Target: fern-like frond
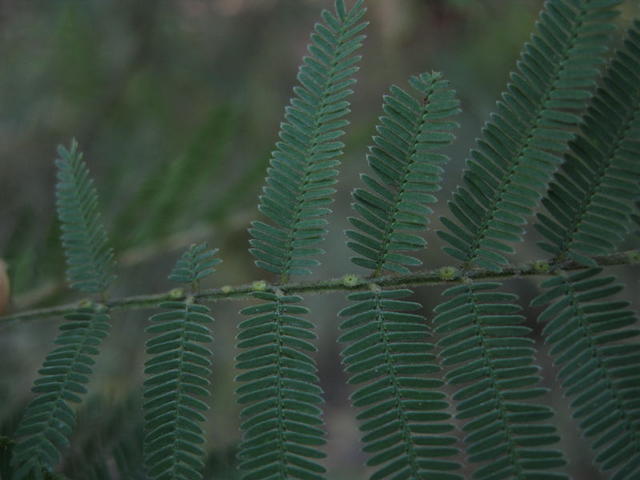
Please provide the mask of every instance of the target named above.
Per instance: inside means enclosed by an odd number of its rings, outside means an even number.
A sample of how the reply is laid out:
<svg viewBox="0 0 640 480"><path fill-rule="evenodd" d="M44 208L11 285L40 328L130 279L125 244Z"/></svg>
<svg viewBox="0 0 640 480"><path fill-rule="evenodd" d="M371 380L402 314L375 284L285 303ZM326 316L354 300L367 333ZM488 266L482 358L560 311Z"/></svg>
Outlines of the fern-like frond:
<svg viewBox="0 0 640 480"><path fill-rule="evenodd" d="M88 384L94 362L93 357L99 353L99 348L110 328L109 315L103 306L99 305L94 307L79 308L76 312L66 315L66 321L60 326L60 334L55 342L59 346L48 355L31 390L37 395L27 408L16 434L19 439L15 447L12 462L15 468L13 480L30 479L42 480L46 472L50 472L60 462L60 452L68 446L70 436L75 425L75 412L70 404L80 402Z"/></svg>
<svg viewBox="0 0 640 480"><path fill-rule="evenodd" d="M538 214L539 224L535 226L547 239L539 245L560 260L567 258L594 266L592 261L587 257L610 253L627 235L630 229L635 200L640 192L640 164L638 160L640 153L640 22L636 21L627 34L624 45L616 54L607 70L602 86L598 91L583 120L580 133L572 144L561 170L557 173L543 202L548 214Z"/></svg>
<svg viewBox="0 0 640 480"><path fill-rule="evenodd" d="M208 306L195 303L194 297L190 296L185 301L169 301L160 305L168 311L153 315L147 331L153 335L146 345L150 358L145 365L145 372L148 377L144 384L145 438L144 444L145 458L149 476L157 480L193 480L202 478L205 454L201 447L205 440L200 423L205 420L203 414L209 407L205 400L210 399L211 352L206 346L213 340L208 326L213 323ZM169 278L176 282L197 286L198 281L211 273L220 260L215 257L216 250L208 250L206 244L193 245L177 262Z"/></svg>
<svg viewBox="0 0 640 480"><path fill-rule="evenodd" d="M444 250L466 264L498 270L507 262L505 255L514 252L509 242L522 241L523 226L545 190L550 177L560 163L581 113L592 93L612 25L611 21L616 13L613 8L620 0L555 0L547 1L537 24L537 32L525 46L506 91L497 106L497 111L483 129L482 136L467 163L462 186L457 189L450 204L450 209L457 222L446 218L441 219L448 230L437 233L450 244Z"/></svg>
<svg viewBox="0 0 640 480"><path fill-rule="evenodd" d="M294 97L285 111L285 121L282 125L277 150L273 152L259 208L273 223L253 222L251 229L251 251L259 267L278 275L283 283L291 276L307 274L319 261L312 257L324 253L318 246L325 234L326 220L322 217L329 213L343 144L339 140L348 122L344 118L350 110L348 100L360 57L354 54L360 47L364 38L360 33L367 25L361 20L365 12L362 0L357 0L352 9L347 11L344 0L336 0L334 13L322 11L323 23L317 24L298 76L300 85L294 88ZM321 409L317 405L323 402L314 360L307 353L315 351L313 324L293 315L308 313L308 309L298 304L303 298L280 293L255 292L255 296L266 302L243 310L244 314L257 316L240 324L238 348L247 350L237 356L238 368L248 370L237 379L245 384L238 388L239 403L248 405L243 410L243 440L239 450L240 466L244 479L321 479L325 469L314 460L325 456L316 446L324 444Z"/></svg>
<svg viewBox="0 0 640 480"><path fill-rule="evenodd" d="M340 313L345 319L340 326L345 332L339 341L352 343L343 350L343 362L352 384L363 384L351 395L352 405L364 408L357 418L362 420L364 451L372 454L367 464L378 467L371 479L393 478L398 479L439 478L445 480L461 478L455 471L460 465L447 458L457 454L455 437L446 434L454 429L446 420L450 418L446 395L438 390L444 383L429 376L439 371L424 317L413 313L422 305L404 300L414 293L410 290L383 290L376 287L370 292L352 294L348 298L355 302ZM372 270L373 279L386 271L406 273L409 266L421 265L417 258L398 252L419 250L427 244L417 233L427 227L431 210L427 205L436 201L433 193L440 189L442 166L449 159L436 151L451 142L455 125L451 117L458 112L458 102L453 91L439 73L411 77L410 82L418 98L396 86L384 98L383 111L368 161L377 178L365 174L361 176L368 189L354 190L354 208L362 217L348 219L357 230L348 231L349 246L358 256L351 259L355 264Z"/></svg>
<svg viewBox="0 0 640 480"><path fill-rule="evenodd" d="M318 246L325 234L326 219L321 218L330 212L328 208L332 200L341 150L345 146L338 140L344 133L343 129L349 122L343 118L349 111L349 102L345 99L352 94L351 86L355 83L354 75L361 56L353 55L360 47L365 36L359 34L367 24L360 21L365 12L362 0L358 0L351 10L346 10L344 0L336 0L335 14L325 10L322 14L324 22L316 24L308 50L309 56L305 57L298 73L299 86L294 87L294 96L286 110L284 123L282 123L277 150L273 152L266 182L258 209L273 223L253 222L251 229L251 251L259 267L284 277L307 274L318 261L309 257L322 253Z"/></svg>
<svg viewBox="0 0 640 480"><path fill-rule="evenodd" d="M628 307L628 302L610 298L624 288L615 282L615 277L600 275L602 268L595 268L571 275L563 274L542 283L546 291L532 302L533 305L547 305L538 320L545 323L544 333L555 363L560 367L559 377L571 402L574 417L580 421L580 426L597 453L595 460L602 470L616 472L610 477L615 480L631 480L640 478L640 344L637 340L640 333L636 316Z"/></svg>
<svg viewBox="0 0 640 480"><path fill-rule="evenodd" d="M438 72L412 77L410 82L419 99L396 86L391 87L390 94L384 97L384 113L377 128L378 135L373 138L375 146L371 147L368 162L377 179L365 174L361 177L369 189L356 189L353 194L355 201L354 207L363 218L349 218L350 222L357 230L346 231L351 241L347 244L358 256L351 259L355 264L373 270L374 276L386 271L408 273L408 267L422 264L417 258L398 252L419 250L426 246L426 241L415 233L427 227L432 211L427 205L437 200L432 194L440 189L442 167L449 159L436 151L449 144L454 138L451 131L458 125L450 120L459 110L459 103L454 92Z"/></svg>
<svg viewBox="0 0 640 480"><path fill-rule="evenodd" d="M101 221L98 205L97 193L87 167L78 148L78 143L74 139L69 150L59 145L58 150L59 159L55 160L58 171L58 182L56 191L57 209L62 231L61 237L67 260L67 276L72 288L88 293L104 293L113 279L114 262L112 249L108 246L106 233Z"/></svg>
<svg viewBox="0 0 640 480"><path fill-rule="evenodd" d="M454 472L461 465L447 458L457 454L456 438L448 434L454 429L449 420L447 395L440 390L444 382L429 376L439 371L432 345L426 341L430 334L424 317L413 312L422 308L421 304L404 300L414 293L410 290L387 290L375 289L369 292L355 293L348 296L354 303L340 312L340 316L347 317L340 326L346 332L339 339L343 342L352 342L342 353L346 372L350 375L349 384L367 383L351 396L353 406L363 408L357 417L364 422L359 426L363 434L364 451L372 455L366 464L379 467L370 479L427 479L454 480L463 478Z"/></svg>
<svg viewBox="0 0 640 480"><path fill-rule="evenodd" d="M453 397L456 402L459 419L464 419L465 445L469 461L486 463L475 471L473 478L480 480L520 478L563 479L567 475L548 471L562 466L566 463L561 452L548 447L559 440L554 425L538 423L552 419L552 408L530 401L546 393L546 389L536 386L540 383L539 367L534 364L533 340L526 337L532 329L522 325L526 318L519 314L521 307L515 303L517 295L495 291L500 283L467 283L448 289L443 295L453 297L435 309L437 315L433 320L435 332L442 335L439 345L444 365L452 368L445 374L449 383L458 389Z"/></svg>
<svg viewBox="0 0 640 480"><path fill-rule="evenodd" d="M71 403L79 403L86 389L94 362L93 357L98 355L100 345L110 329L110 320L108 309L103 305L88 304L65 316L67 321L62 324L55 344L60 345L47 356L32 389L36 395L27 408L16 433L19 439L15 447L12 462L15 468L14 480L30 478L41 479L60 462L60 453L68 444L76 419ZM69 150L59 146L56 164L58 171L58 182L56 192L58 215L62 230L62 241L68 263L67 275L72 287L82 292L103 294L113 278L113 254L107 243L105 230L101 223L97 205L97 194L87 167L74 139Z"/></svg>
<svg viewBox="0 0 640 480"><path fill-rule="evenodd" d="M325 468L316 461L326 455L317 448L325 443L321 410L318 406L323 403L315 362L310 355L317 350L311 342L315 337L312 323L297 316L308 313L308 309L300 304L302 297L262 292L254 292L255 297L265 302L245 308L241 313L253 316L240 324L238 348L247 349L237 356L237 369L248 370L236 379L244 384L237 389L238 401L243 407L241 414L243 421L241 427L244 433L239 453L240 467L244 480L262 480L298 478L304 480L322 479Z"/></svg>
<svg viewBox="0 0 640 480"><path fill-rule="evenodd" d="M640 407L635 399L640 395L639 343L620 343L639 335L635 315L627 308L629 304L607 298L622 290L613 277L600 276L601 269L593 268L586 271L571 275L562 274L541 284L546 291L534 301L532 305L549 305L538 319L547 324L543 332L555 363L562 367L559 375L567 394L571 397L574 416L581 421L580 425L598 453L595 460L603 471L616 471L612 478L622 480L636 478L640 473ZM614 57L581 126L581 133L572 143L561 170L557 173L543 202L548 214L539 214L537 227L546 239L540 246L553 254L556 262L566 259L593 266L589 256L611 252L625 238L631 227L633 203L639 193L640 169L637 160L640 150L640 22L635 22L627 35L623 46Z"/></svg>

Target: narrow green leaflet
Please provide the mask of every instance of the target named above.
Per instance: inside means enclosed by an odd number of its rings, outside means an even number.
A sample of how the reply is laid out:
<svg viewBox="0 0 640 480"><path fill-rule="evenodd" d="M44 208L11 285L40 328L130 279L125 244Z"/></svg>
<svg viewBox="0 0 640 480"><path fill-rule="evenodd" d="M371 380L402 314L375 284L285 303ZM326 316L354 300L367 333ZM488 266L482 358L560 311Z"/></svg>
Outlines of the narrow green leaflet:
<svg viewBox="0 0 640 480"><path fill-rule="evenodd" d="M94 357L98 355L103 340L110 330L110 317L105 307L98 305L81 308L65 317L66 321L60 326L60 333L54 344L59 346L48 354L45 360L32 389L36 395L27 408L16 433L18 439L12 459L14 470L13 480L31 479L40 480L45 478L45 472L51 472L61 459L61 452L69 446L69 438L76 424L76 415L72 404L80 403L93 370Z"/></svg>
<svg viewBox="0 0 640 480"><path fill-rule="evenodd" d="M299 85L294 88L294 96L286 110L276 149L273 153L259 209L270 220L269 224L257 221L251 224L251 250L258 267L278 275L282 284L292 276L308 274L319 262L315 257L324 252L317 246L323 239L327 222L323 217L329 213L343 144L339 140L349 122L344 118L349 112L349 98L360 56L354 54L361 47L364 37L361 33L368 23L361 21L365 11L363 0L357 0L350 11L343 0L336 0L334 12L322 11L322 23L316 23L308 50L298 74ZM242 479L282 479L297 478L306 480L323 479L325 468L316 461L325 455L317 448L324 443L322 413L318 405L323 403L314 361L310 354L315 351L313 324L297 315L308 313L308 309L299 304L303 298L282 293L255 292L255 297L265 302L245 309L241 312L252 317L240 325L238 348L245 350L237 356L237 367L245 372L239 376L238 401L243 406L242 441L239 454Z"/></svg>
<svg viewBox="0 0 640 480"><path fill-rule="evenodd" d="M58 170L58 182L56 191L57 209L62 231L61 238L67 260L67 276L72 288L85 293L103 293L112 281L114 277L113 271L114 267L113 250L108 246L106 233L102 224L98 207L97 193L87 167L78 148L78 143L74 139L69 150L59 145L56 163Z"/></svg>
<svg viewBox="0 0 640 480"><path fill-rule="evenodd" d="M627 236L631 228L631 215L634 211L634 202L640 194L640 80L640 22L636 21L627 33L623 47L618 51L607 69L602 86L598 91L583 120L580 133L571 145L561 170L557 173L543 202L547 213L538 215L539 223L535 226L546 239L539 244L543 249L553 254L558 262L568 259L595 266L589 256L611 253Z"/></svg>
<svg viewBox="0 0 640 480"><path fill-rule="evenodd" d="M354 207L361 217L348 219L357 230L347 230L348 245L358 256L351 258L354 264L373 270L375 276L385 271L408 273L409 267L422 264L417 258L399 252L420 250L426 247L426 242L418 233L426 228L432 211L427 205L436 202L434 193L440 190L443 166L449 159L439 151L454 139L452 131L457 125L451 118L459 112L459 103L454 91L438 72L412 77L410 81L415 96L396 86L391 87L390 93L385 95L383 108L385 115L381 117L368 158L369 167L374 171L375 178L364 173L361 178L368 188L355 190L353 194L355 200Z"/></svg>
<svg viewBox="0 0 640 480"><path fill-rule="evenodd" d="M238 347L245 350L237 356L237 368L246 371L236 378L242 384L237 390L239 404L243 407L241 412L243 437L239 453L240 467L243 480L286 479L318 480L324 478L325 468L316 461L326 455L318 448L325 443L321 405L323 401L315 361L311 356L317 349L311 342L316 338L313 332L313 324L298 315L309 313L308 309L300 304L302 297L256 291L255 296L264 302L245 308L241 313L252 317L241 323L238 338Z"/></svg>
<svg viewBox="0 0 640 480"><path fill-rule="evenodd" d="M596 452L595 463L615 480L632 480L640 475L640 390L640 347L636 317L626 303L613 298L623 288L614 277L601 275L602 268L591 268L586 271L569 275L562 272L556 277L542 283L543 293L531 304L547 306L538 319L545 324L544 335L554 362L561 367L559 376L566 393L570 397L573 414L580 422L580 426ZM556 176L543 203L548 213L538 215L539 222L536 226L546 240L539 246L554 255L555 263L568 259L594 267L593 255L611 253L631 231L634 202L639 195L640 168L638 157L640 153L640 22L635 21L626 36L625 41L610 63L602 83L582 123L580 135L571 144L571 149L560 172Z"/></svg>
<svg viewBox="0 0 640 480"><path fill-rule="evenodd" d="M358 70L359 55L353 55L360 47L364 38L361 32L367 24L361 20L365 12L362 0L358 0L351 10L347 11L343 0L337 0L334 13L325 10L322 14L323 23L317 23L308 48L309 55L304 58L298 74L299 85L294 88L294 96L285 111L285 120L282 124L276 151L272 155L265 186L260 201L259 209L271 222L267 224L259 221L253 222L251 229L251 251L259 267L284 277L307 274L319 261L311 257L324 253L318 246L325 234L327 222L323 217L330 212L339 161L344 144L338 140L345 133L342 129L349 124L345 117L350 111L347 99L353 92L350 88L356 82L353 76Z"/></svg>
<svg viewBox="0 0 640 480"><path fill-rule="evenodd" d="M596 452L595 462L603 471L610 472L613 480L631 480L640 478L640 345L638 338L640 332L636 315L629 308L629 302L617 300L614 296L624 288L614 277L601 275L602 268L594 268L569 275L563 274L541 283L546 291L532 302L533 306L546 305L538 320L545 324L544 335L555 364L560 368L559 377L566 394L571 400L571 409L583 432Z"/></svg>
<svg viewBox="0 0 640 480"><path fill-rule="evenodd" d="M432 376L439 371L432 344L427 342L430 333L424 317L413 312L423 308L420 304L406 300L413 292L409 290L385 290L375 289L371 292L355 293L348 296L353 303L339 313L344 318L341 327L345 332L338 341L351 343L342 351L343 363L351 384L364 384L351 395L352 404L361 410L358 416L364 449L370 455L367 465L377 467L371 480L379 480L388 478L409 480L418 479L461 480L462 476L454 472L461 466L449 458L459 454L450 418L448 397L442 390L444 382Z"/></svg>
<svg viewBox="0 0 640 480"><path fill-rule="evenodd" d="M414 293L410 290L383 290L374 286L371 292L348 295L353 304L341 311L343 334L338 341L350 344L343 349L343 362L351 384L360 385L351 397L353 405L361 409L359 415L364 451L370 454L367 464L376 468L371 478L377 480L386 478L401 479L431 478L445 480L462 479L455 471L461 466L450 458L458 453L448 410L448 398L441 390L443 382L432 377L439 371L425 318L415 313L422 305L405 300ZM347 232L349 246L356 255L351 261L357 265L372 270L372 279L386 272L408 273L410 267L422 264L417 258L403 253L423 249L427 242L418 234L428 226L431 210L428 205L437 201L433 193L439 190L444 165L449 159L439 151L453 140L453 130L457 125L451 118L459 112L459 103L453 90L438 72L410 78L411 94L394 85L384 99L382 116L368 158L368 163L376 178L363 173L362 179L367 188L354 190L354 208L361 216L348 219L356 229Z"/></svg>
<svg viewBox="0 0 640 480"><path fill-rule="evenodd" d="M149 476L155 480L195 480L202 479L205 455L202 446L205 440L201 425L205 420L204 414L209 408L206 400L210 400L211 350L207 347L213 340L209 327L213 322L207 306L196 303L192 295L185 300L164 302L161 307L167 310L152 316L147 332L153 335L146 344L149 359L145 364L144 401L145 425L144 454ZM169 278L174 281L196 287L199 281L212 273L220 260L215 258L216 250L208 250L206 244L193 245L178 261Z"/></svg>
<svg viewBox="0 0 640 480"><path fill-rule="evenodd" d="M556 0L546 2L537 24L537 31L525 46L506 91L472 152L463 175L464 185L458 188L449 204L452 218L441 218L445 228L437 234L449 244L443 250L463 263L463 269L477 267L500 271L508 262L506 255L514 252L510 243L522 240L526 221L538 204L552 175L560 164L593 91L616 13L617 0ZM443 335L438 343L444 363L454 369L447 373L448 383L456 387L455 399L459 418L464 420L466 452L470 461L481 464L473 474L476 479L527 478L553 479L566 477L561 471L565 461L560 452L549 447L559 440L553 425L538 423L553 418L551 408L530 400L544 394L533 358L532 341L527 337L531 329L523 327L516 296L498 291L501 284L468 282L445 292L451 298L436 308L435 329Z"/></svg>
<svg viewBox="0 0 640 480"><path fill-rule="evenodd" d="M537 24L537 32L523 48L516 72L511 75L509 84L497 106L497 111L483 129L482 135L468 160L463 179L464 185L457 189L449 206L454 219L441 218L446 229L437 233L449 244L444 250L467 265L499 270L508 262L505 255L514 252L510 244L522 240L526 219L536 207L552 174L560 164L568 143L574 136L574 129L594 89L616 13L613 8L620 0L555 0L546 2Z"/></svg>
<svg viewBox="0 0 640 480"><path fill-rule="evenodd" d="M110 328L110 316L106 306L87 301L75 311L66 315L55 343L58 347L48 354L32 389L36 396L29 404L17 430L17 442L11 462L15 470L13 480L32 479L40 480L60 462L62 450L67 447L76 421L76 416L71 404L80 403L90 379L95 356L99 353L100 347ZM56 193L58 215L62 231L62 241L68 263L67 276L73 289L83 292L104 294L113 278L113 254L107 243L106 235L97 206L97 193L87 167L78 148L77 142L73 141L69 150L59 146L56 164L58 171L58 181Z"/></svg>
<svg viewBox="0 0 640 480"><path fill-rule="evenodd" d="M566 464L561 452L549 447L560 440L551 418L554 414L551 408L539 403L537 399L546 393L546 389L540 387L539 367L534 362L534 341L526 337L532 329L523 325L526 319L520 313L521 307L515 303L517 295L498 292L499 283L470 283L447 289L443 294L451 298L434 309L437 315L433 320L435 333L442 335L438 343L444 367L449 367L446 375L447 381L457 389L453 396L458 410L457 418L463 421L464 440L468 461L483 464L474 471L473 478L478 480L524 478L552 480L567 479L566 475L553 471Z"/></svg>

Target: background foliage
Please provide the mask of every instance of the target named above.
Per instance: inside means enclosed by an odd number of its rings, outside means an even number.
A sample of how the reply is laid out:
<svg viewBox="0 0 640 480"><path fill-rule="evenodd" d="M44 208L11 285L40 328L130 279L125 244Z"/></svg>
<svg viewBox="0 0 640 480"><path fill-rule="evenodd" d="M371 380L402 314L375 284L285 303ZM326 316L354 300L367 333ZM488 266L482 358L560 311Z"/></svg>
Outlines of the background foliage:
<svg viewBox="0 0 640 480"><path fill-rule="evenodd" d="M255 203L284 106L290 96L297 66L320 7L329 7L330 1L263 0L184 0L177 2L76 1L34 2L4 1L0 6L0 147L0 256L10 264L15 308L33 307L76 298L62 287L63 259L52 198L54 146L76 135L95 175L108 230L122 266L114 294L165 290L172 287L165 278L183 245L206 238L222 250L225 260L216 276L228 283L241 283L269 275L256 270L248 254L248 220L256 216ZM352 190L365 166L364 152L380 109L380 97L389 85L422 70L443 70L457 90L464 109L444 181L450 187L458 183L463 160L504 83L523 41L527 39L542 1L407 0L402 2L370 2L368 38L353 107L338 195L325 248L331 252L313 278L343 275L348 254L343 235ZM124 444L140 432L142 418L135 420L143 372L146 310L118 315L90 390L95 393L79 419L76 446L63 461L70 478L81 477L79 459L108 446L114 462L138 464ZM342 295L334 295L324 300L306 299L319 326L319 374L328 403L325 416L329 432L328 467L331 478L360 478L364 461L338 357L336 312L346 304ZM216 408L208 416L209 470L229 479L238 438L238 409L233 400L233 346L238 305L219 304L216 308L216 367L214 373ZM3 403L0 424L6 432L15 427L15 413L23 406L36 371L54 338L58 319L48 319L38 324L6 327L0 339L0 395ZM577 435L555 388L548 398L559 411L560 433L576 479L601 478L589 461L589 448ZM434 268L447 263L437 245L416 255ZM527 303L536 290L524 280L510 285ZM619 23L625 27L630 17L639 13L637 2L626 1ZM415 292L428 311L439 301L434 290ZM638 287L638 279L621 273L631 288ZM549 384L555 370L545 364L545 382ZM530 252L521 249L518 259L530 258Z"/></svg>

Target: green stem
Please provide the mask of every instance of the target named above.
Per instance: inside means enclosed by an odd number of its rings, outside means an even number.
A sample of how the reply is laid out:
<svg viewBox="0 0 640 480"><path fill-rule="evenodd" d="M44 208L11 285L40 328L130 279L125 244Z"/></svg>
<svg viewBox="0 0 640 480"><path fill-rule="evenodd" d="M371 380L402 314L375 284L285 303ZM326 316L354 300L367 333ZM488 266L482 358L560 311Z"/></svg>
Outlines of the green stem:
<svg viewBox="0 0 640 480"><path fill-rule="evenodd" d="M545 276L554 275L560 271L571 271L584 269L589 267L570 261L555 264L546 260L542 260L519 265L506 266L499 272L483 269L456 270L452 276L449 272L444 273L442 269L426 270L408 274L380 276L375 278L349 278L341 277L328 280L312 282L294 282L278 285L267 285L264 291L275 292L279 290L287 294L297 294L301 293L316 294L322 293L367 290L374 284L380 287L411 287L462 283L465 279L480 280L502 280L533 276ZM175 291L156 294L131 296L110 300L105 304L111 310L125 310L137 308L152 308L163 302L170 300L185 300L186 294L176 296ZM251 298L255 288L253 283L204 290L193 296L200 301L211 301L227 299L242 299ZM0 327L14 322L61 315L75 311L78 306L77 302L48 308L30 310L0 317ZM599 266L640 265L640 250L630 250L609 255L592 257Z"/></svg>

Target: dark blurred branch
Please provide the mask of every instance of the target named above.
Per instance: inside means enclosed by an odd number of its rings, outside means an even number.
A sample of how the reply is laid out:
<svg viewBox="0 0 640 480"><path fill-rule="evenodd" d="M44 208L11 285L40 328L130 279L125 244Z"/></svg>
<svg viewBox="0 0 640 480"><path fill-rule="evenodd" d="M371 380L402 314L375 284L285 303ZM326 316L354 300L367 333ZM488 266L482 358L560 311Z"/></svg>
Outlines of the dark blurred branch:
<svg viewBox="0 0 640 480"><path fill-rule="evenodd" d="M153 52L154 37L159 6L161 2L149 1L137 1L131 9L129 21L131 31L135 33L135 47L127 63L117 77L109 83L109 87L99 102L94 114L89 120L85 122L85 126L75 135L81 140L85 153L89 150L99 132L103 130L103 126L111 117L121 103L128 86L133 77L148 66L152 58Z"/></svg>

